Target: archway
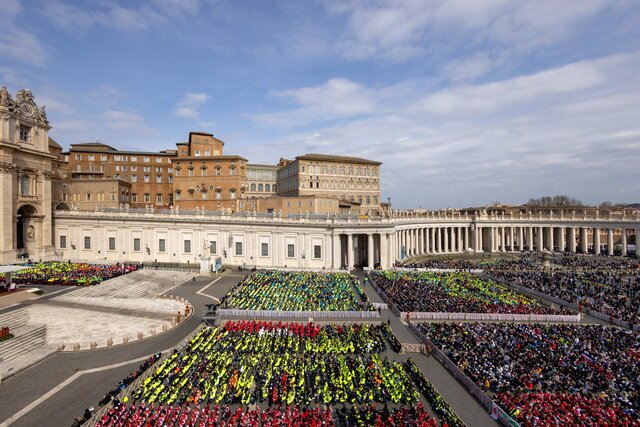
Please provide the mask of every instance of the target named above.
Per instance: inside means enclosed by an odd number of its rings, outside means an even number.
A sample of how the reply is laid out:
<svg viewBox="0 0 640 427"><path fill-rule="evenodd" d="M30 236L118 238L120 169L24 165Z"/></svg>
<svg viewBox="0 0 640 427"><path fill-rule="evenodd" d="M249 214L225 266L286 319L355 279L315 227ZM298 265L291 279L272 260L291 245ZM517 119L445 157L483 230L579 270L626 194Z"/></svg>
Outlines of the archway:
<svg viewBox="0 0 640 427"><path fill-rule="evenodd" d="M70 206L65 202L60 202L55 206L55 210L68 211L70 210Z"/></svg>
<svg viewBox="0 0 640 427"><path fill-rule="evenodd" d="M29 219L37 214L36 210L33 206L29 205L24 205L19 208L17 212L16 233L16 245L17 249L25 249L26 245L27 237L31 240L35 239L34 231L26 230L29 225Z"/></svg>

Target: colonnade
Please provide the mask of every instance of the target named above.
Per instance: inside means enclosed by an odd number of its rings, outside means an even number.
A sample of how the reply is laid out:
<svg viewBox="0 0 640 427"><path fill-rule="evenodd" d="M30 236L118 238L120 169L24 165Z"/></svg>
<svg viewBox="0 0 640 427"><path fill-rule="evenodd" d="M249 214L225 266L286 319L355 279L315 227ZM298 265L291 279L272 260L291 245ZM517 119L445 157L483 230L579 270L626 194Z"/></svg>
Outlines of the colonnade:
<svg viewBox="0 0 640 427"><path fill-rule="evenodd" d="M396 258L400 260L411 257L426 254L438 254L470 252L505 252L536 251L590 253L600 254L605 251L609 255L615 255L614 235L621 235L619 242L621 248L620 252L625 253L628 247L628 236L634 231L636 236L640 235L640 229L623 227L607 226L595 227L536 224L513 224L495 225L484 223L472 223L465 225L437 225L404 227L397 230L394 235Z"/></svg>

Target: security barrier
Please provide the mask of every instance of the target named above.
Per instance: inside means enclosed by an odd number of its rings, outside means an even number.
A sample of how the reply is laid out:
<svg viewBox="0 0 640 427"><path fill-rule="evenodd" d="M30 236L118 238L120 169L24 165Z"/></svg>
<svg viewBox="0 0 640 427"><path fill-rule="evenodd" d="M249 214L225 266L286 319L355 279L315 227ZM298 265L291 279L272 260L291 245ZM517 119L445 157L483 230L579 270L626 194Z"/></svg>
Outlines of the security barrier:
<svg viewBox="0 0 640 427"><path fill-rule="evenodd" d="M285 311L263 310L247 310L228 308L226 309L218 309L217 311L220 316L234 318L238 317L265 318L347 318L356 318L365 319L380 318L378 311Z"/></svg>

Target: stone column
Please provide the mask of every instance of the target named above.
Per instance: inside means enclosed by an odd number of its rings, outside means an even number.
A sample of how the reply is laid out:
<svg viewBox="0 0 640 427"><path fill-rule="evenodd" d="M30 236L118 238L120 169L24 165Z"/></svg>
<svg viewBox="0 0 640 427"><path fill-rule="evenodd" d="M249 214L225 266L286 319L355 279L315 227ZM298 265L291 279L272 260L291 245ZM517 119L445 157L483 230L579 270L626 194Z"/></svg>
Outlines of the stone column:
<svg viewBox="0 0 640 427"><path fill-rule="evenodd" d="M374 267L374 237L372 233L368 233L367 238L367 264L369 269L373 269Z"/></svg>
<svg viewBox="0 0 640 427"><path fill-rule="evenodd" d="M426 228L422 231L424 231L425 247L425 253L430 253L430 244L429 233L430 229L428 228Z"/></svg>
<svg viewBox="0 0 640 427"><path fill-rule="evenodd" d="M347 268L349 271L353 270L354 266L354 248L353 241L354 235L349 233L348 235L347 233Z"/></svg>
<svg viewBox="0 0 640 427"><path fill-rule="evenodd" d="M528 228L528 232L527 239L528 250L531 251L533 250L533 227L529 226Z"/></svg>
<svg viewBox="0 0 640 427"><path fill-rule="evenodd" d="M548 234L549 238L548 247L549 245L549 251L552 252L554 251L554 229L553 227L549 227L548 230L549 230Z"/></svg>
<svg viewBox="0 0 640 427"><path fill-rule="evenodd" d="M579 235L580 241L580 247L581 251L584 255L588 253L588 241L587 230L585 227L581 227L580 230L580 237Z"/></svg>
<svg viewBox="0 0 640 427"><path fill-rule="evenodd" d="M484 228L482 227L477 227L476 230L478 241L478 251L483 252L484 250L484 241L483 236Z"/></svg>
<svg viewBox="0 0 640 427"><path fill-rule="evenodd" d="M622 228L621 231L622 235L622 239L621 241L622 247L621 256L626 256L627 254L627 230L626 228Z"/></svg>
<svg viewBox="0 0 640 427"><path fill-rule="evenodd" d="M429 228L429 232L430 236L429 235L430 245L430 253L432 253L432 254L436 252L436 230L434 227L430 227L432 228Z"/></svg>
<svg viewBox="0 0 640 427"><path fill-rule="evenodd" d="M388 234L386 233L382 233L378 236L380 236L380 268L384 269L387 268L388 264L387 257L388 259L388 251L387 244Z"/></svg>
<svg viewBox="0 0 640 427"><path fill-rule="evenodd" d="M471 246L469 242L469 227L467 226L464 227L463 248L463 252L466 253L467 251Z"/></svg>
<svg viewBox="0 0 640 427"><path fill-rule="evenodd" d="M636 258L640 258L640 228L636 228L635 231L635 254Z"/></svg>
<svg viewBox="0 0 640 427"><path fill-rule="evenodd" d="M614 254L614 245L613 234L613 230L614 229L610 228L607 231L607 245L608 255L611 256Z"/></svg>
<svg viewBox="0 0 640 427"><path fill-rule="evenodd" d="M340 234L337 234L334 229L334 233L332 237L333 253L333 266L331 266L335 269L339 269L341 266L341 251Z"/></svg>
<svg viewBox="0 0 640 427"><path fill-rule="evenodd" d="M565 250L565 234L566 230L564 227L560 227L562 228L559 228L559 244L558 242L560 252L564 252Z"/></svg>
<svg viewBox="0 0 640 427"><path fill-rule="evenodd" d="M600 252L600 229L598 228L594 228L593 231L593 238L594 254L599 256Z"/></svg>
<svg viewBox="0 0 640 427"><path fill-rule="evenodd" d="M544 250L544 240L543 227L538 227L537 234L538 234L537 250L540 251Z"/></svg>
<svg viewBox="0 0 640 427"><path fill-rule="evenodd" d="M443 230L444 235L443 238L443 252L447 253L448 251L449 253L449 231L448 227L444 227Z"/></svg>
<svg viewBox="0 0 640 427"><path fill-rule="evenodd" d="M519 251L523 251L524 247L523 245L524 241L524 230L522 226L518 227L518 241Z"/></svg>
<svg viewBox="0 0 640 427"><path fill-rule="evenodd" d="M568 250L571 252L576 252L576 241L575 228L571 226L568 230Z"/></svg>
<svg viewBox="0 0 640 427"><path fill-rule="evenodd" d="M450 232L450 236L449 234L450 240L450 252L455 252L457 251L456 246L456 227L451 227L449 228Z"/></svg>
<svg viewBox="0 0 640 427"><path fill-rule="evenodd" d="M502 226L500 228L500 245L499 250L502 252L506 252L506 239L505 228L506 227Z"/></svg>
<svg viewBox="0 0 640 427"><path fill-rule="evenodd" d="M438 227L437 230L437 242L436 253L440 253L441 252L442 244L442 227Z"/></svg>

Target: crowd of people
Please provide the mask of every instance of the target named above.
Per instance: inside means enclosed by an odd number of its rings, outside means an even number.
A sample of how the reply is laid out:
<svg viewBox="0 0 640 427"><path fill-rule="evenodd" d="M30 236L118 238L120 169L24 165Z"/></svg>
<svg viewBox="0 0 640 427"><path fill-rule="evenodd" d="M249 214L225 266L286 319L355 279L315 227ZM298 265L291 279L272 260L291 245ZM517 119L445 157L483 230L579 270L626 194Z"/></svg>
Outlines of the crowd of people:
<svg viewBox="0 0 640 427"><path fill-rule="evenodd" d="M131 264L98 265L82 263L62 262L45 262L31 265L29 268L17 271L13 275L12 281L16 284L41 285L82 286L88 286L98 284L106 280L137 270L140 266ZM0 276L0 284L3 284L5 280L4 276Z"/></svg>
<svg viewBox="0 0 640 427"><path fill-rule="evenodd" d="M543 413L549 413L549 417L555 416L554 409L572 407L586 417L596 413L606 417L616 417L635 426L640 422L640 335L631 331L599 325L517 324L491 323L420 323L417 328L423 333L439 348L473 381L482 389L496 397L506 411L525 421L525 425L549 425L542 423L534 424L533 419ZM533 406L523 404L529 397L539 395L538 404ZM600 424L594 423L585 425L612 425L612 418L608 418L609 423ZM577 422L562 425L584 425Z"/></svg>
<svg viewBox="0 0 640 427"><path fill-rule="evenodd" d="M380 345L381 335L370 327L365 326L317 328L312 325L279 324L272 328L267 323L246 321L201 330L182 352L176 352L166 359L153 375L146 379L141 387L133 396L137 400L170 404L194 403L251 405L257 402L273 405L281 404L307 406L311 404L364 403L374 402L400 404L415 404L419 397L401 364L387 359L374 352Z"/></svg>
<svg viewBox="0 0 640 427"><path fill-rule="evenodd" d="M341 273L334 273L322 274L310 272L287 272L272 270L259 270L242 280L240 289L225 302L225 306L248 310L308 311L349 311L364 310L364 305L356 299L352 284L357 278L351 274Z"/></svg>
<svg viewBox="0 0 640 427"><path fill-rule="evenodd" d="M529 265L524 265L520 268L488 268L487 273L494 277L576 304L583 308L590 308L603 314L635 324L640 324L640 271L626 264L612 264L595 267L549 270Z"/></svg>
<svg viewBox="0 0 640 427"><path fill-rule="evenodd" d="M393 303L403 312L435 312L458 313L500 313L533 314L558 314L556 310L542 305L537 301L510 290L505 286L493 281L481 278L473 274L457 272L451 273L386 271L374 271L371 275L376 284Z"/></svg>
<svg viewBox="0 0 640 427"><path fill-rule="evenodd" d="M362 426L383 427L405 427L409 426L414 427L438 427L437 421L430 416L428 412L421 403L414 407L401 406L391 409L386 405L382 408L378 408L374 405L359 408L356 404L350 408L344 406L337 411L337 419L340 427Z"/></svg>
<svg viewBox="0 0 640 427"><path fill-rule="evenodd" d="M238 407L234 409L227 405L203 405L190 406L184 405L168 406L160 405L156 406L143 404L128 406L119 402L97 422L96 427L160 427L168 426L191 427L283 427L288 426L311 427L335 427L331 410L326 408L306 408L295 406L268 408L262 410L258 407L254 409L249 409Z"/></svg>

